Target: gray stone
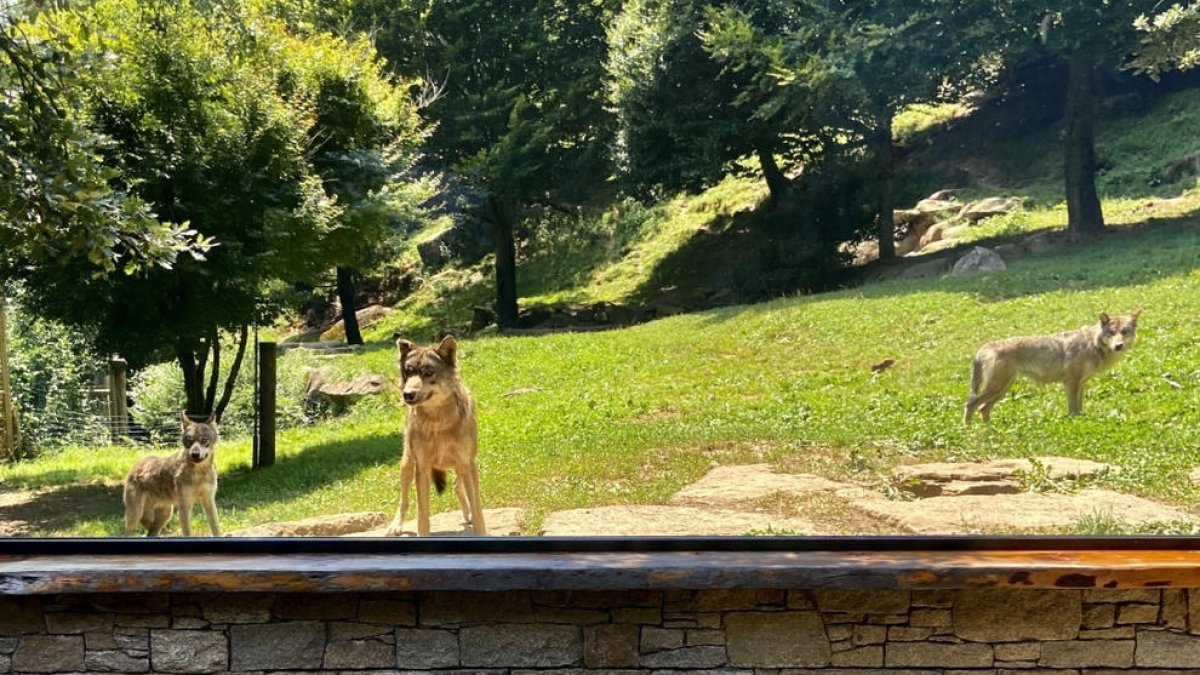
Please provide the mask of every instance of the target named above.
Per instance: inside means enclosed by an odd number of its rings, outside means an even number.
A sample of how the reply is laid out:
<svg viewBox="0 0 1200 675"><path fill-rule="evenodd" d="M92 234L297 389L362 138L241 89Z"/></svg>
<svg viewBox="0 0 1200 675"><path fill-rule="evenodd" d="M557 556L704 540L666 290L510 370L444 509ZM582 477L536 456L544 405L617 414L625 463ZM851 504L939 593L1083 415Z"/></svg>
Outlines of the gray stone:
<svg viewBox="0 0 1200 675"><path fill-rule="evenodd" d="M230 627L231 670L312 669L322 668L326 636L326 627L324 623L313 621L294 621L282 623L237 625Z"/></svg>
<svg viewBox="0 0 1200 675"><path fill-rule="evenodd" d="M1086 629L1100 629L1112 627L1115 623L1116 611L1116 606L1112 604L1093 604L1084 606L1082 626Z"/></svg>
<svg viewBox="0 0 1200 675"><path fill-rule="evenodd" d="M459 633L462 662L463 666L494 667L557 667L574 665L582 662L583 650L581 629L577 626L564 625L500 624L465 627Z"/></svg>
<svg viewBox="0 0 1200 675"><path fill-rule="evenodd" d="M10 655L4 654L0 654L0 673L6 673L10 671L11 667L12 659Z"/></svg>
<svg viewBox="0 0 1200 675"><path fill-rule="evenodd" d="M1187 628L1188 622L1188 606L1186 589L1164 589L1162 593L1162 612L1161 621L1164 626L1168 628L1182 630Z"/></svg>
<svg viewBox="0 0 1200 675"><path fill-rule="evenodd" d="M950 627L953 621L952 617L952 613L950 609L914 609L910 615L909 622L912 627L930 627L937 628Z"/></svg>
<svg viewBox="0 0 1200 675"><path fill-rule="evenodd" d="M659 624L662 620L662 611L658 608L645 608L631 607L629 608L617 608L610 611L611 619L614 624L621 624L625 623L636 624Z"/></svg>
<svg viewBox="0 0 1200 675"><path fill-rule="evenodd" d="M20 638L14 635L0 635L0 655L10 655L15 651L18 645Z"/></svg>
<svg viewBox="0 0 1200 675"><path fill-rule="evenodd" d="M967 640L986 642L1016 642L1032 640L1065 640L1077 637L1082 618L1081 595L1075 591L1052 591L1012 589L959 590L953 611L954 635Z"/></svg>
<svg viewBox="0 0 1200 675"><path fill-rule="evenodd" d="M1158 605L1140 604L1121 605L1117 613L1116 624L1119 625L1142 624L1152 624L1157 622L1158 618L1159 609Z"/></svg>
<svg viewBox="0 0 1200 675"><path fill-rule="evenodd" d="M324 659L324 669L357 669L390 668L396 665L396 648L390 642L376 639L366 639L364 640L347 640L331 641L326 645Z"/></svg>
<svg viewBox="0 0 1200 675"><path fill-rule="evenodd" d="M366 622L388 624L402 626L413 626L416 622L416 611L415 604L410 601L406 601L382 599L364 599L360 601L357 616L358 620Z"/></svg>
<svg viewBox="0 0 1200 675"><path fill-rule="evenodd" d="M230 668L228 643L224 633L211 631L152 630L150 634L150 649L151 665L155 671L178 673L203 673L223 671Z"/></svg>
<svg viewBox="0 0 1200 675"><path fill-rule="evenodd" d="M85 658L85 667L90 671L129 673L143 673L149 671L150 666L149 657L133 657L121 651L87 651Z"/></svg>
<svg viewBox="0 0 1200 675"><path fill-rule="evenodd" d="M977 272L983 272L1002 271L1006 269L1006 265L1001 257L993 251L984 247L975 246L955 262L951 272L955 276L959 276Z"/></svg>
<svg viewBox="0 0 1200 675"><path fill-rule="evenodd" d="M441 668L454 668L460 664L458 635L450 631L437 629L412 629L400 628L395 631L396 647L396 664L398 668L418 670Z"/></svg>
<svg viewBox="0 0 1200 675"><path fill-rule="evenodd" d="M1042 653L1038 664L1044 667L1061 668L1102 667L1129 667L1133 665L1135 644L1134 640L1104 640L1087 642L1081 641L1050 641L1042 643Z"/></svg>
<svg viewBox="0 0 1200 675"><path fill-rule="evenodd" d="M989 667L993 666L993 651L991 645L973 643L951 644L911 642L912 643L893 643L886 645L885 656L885 666L890 667L927 667L960 668Z"/></svg>
<svg viewBox="0 0 1200 675"><path fill-rule="evenodd" d="M887 626L879 625L859 625L854 628L852 642L854 646L861 646L881 644L885 642L887 634Z"/></svg>
<svg viewBox="0 0 1200 675"><path fill-rule="evenodd" d="M941 257L906 265L902 272L898 276L899 279L916 279L929 277L940 276L950 270L952 264L950 258Z"/></svg>
<svg viewBox="0 0 1200 675"><path fill-rule="evenodd" d="M0 635L11 635L27 633L39 633L44 631L46 625L44 621L41 598L26 596L0 596Z"/></svg>
<svg viewBox="0 0 1200 675"><path fill-rule="evenodd" d="M922 626L918 627L914 626L893 626L888 629L887 639L891 641L902 642L922 641L930 637L934 631L934 627Z"/></svg>
<svg viewBox="0 0 1200 675"><path fill-rule="evenodd" d="M50 636L46 635L27 635L22 638L11 659L11 668L18 672L41 673L79 671L85 668L83 635Z"/></svg>
<svg viewBox="0 0 1200 675"><path fill-rule="evenodd" d="M1200 637L1175 632L1156 630L1140 630L1137 635L1137 643L1135 655L1136 666L1143 667L1194 668L1200 663Z"/></svg>
<svg viewBox="0 0 1200 675"><path fill-rule="evenodd" d="M609 623L609 613L602 610L575 608L553 607L535 607L535 623L557 623L587 625Z"/></svg>
<svg viewBox="0 0 1200 675"><path fill-rule="evenodd" d="M113 614L99 613L50 612L45 615L45 619L48 633L55 634L80 634L90 631L111 631L114 625Z"/></svg>
<svg viewBox="0 0 1200 675"><path fill-rule="evenodd" d="M1080 631L1078 639L1083 640L1099 640L1130 639L1135 637L1135 627L1131 625L1119 627L1102 629L1085 629Z"/></svg>
<svg viewBox="0 0 1200 675"><path fill-rule="evenodd" d="M635 668L639 662L639 633L638 626L633 624L608 624L584 628L584 666L589 669L602 668Z"/></svg>
<svg viewBox="0 0 1200 675"><path fill-rule="evenodd" d="M1156 589L1089 589L1084 591L1083 601L1089 603L1116 603L1133 602L1153 604L1160 602L1161 596L1161 591Z"/></svg>
<svg viewBox="0 0 1200 675"><path fill-rule="evenodd" d="M532 623L534 619L532 604L529 594L523 591L505 592L470 592L421 594L420 599L420 624L429 626L482 623Z"/></svg>
<svg viewBox="0 0 1200 675"><path fill-rule="evenodd" d="M996 660L1005 661L1036 661L1041 655L1041 643L1035 642L1026 642L1024 643L1008 643L998 644L994 646L994 652Z"/></svg>
<svg viewBox="0 0 1200 675"><path fill-rule="evenodd" d="M836 667L882 667L884 662L884 648L881 644L856 648L833 654L831 658L831 666Z"/></svg>
<svg viewBox="0 0 1200 675"><path fill-rule="evenodd" d="M686 642L687 646L710 645L725 645L725 631L716 629L696 629L687 631Z"/></svg>
<svg viewBox="0 0 1200 675"><path fill-rule="evenodd" d="M641 655L641 664L643 668L677 668L681 669L716 668L726 664L726 651L723 647L707 646L697 646Z"/></svg>
<svg viewBox="0 0 1200 675"><path fill-rule="evenodd" d="M274 600L271 595L258 594L219 593L204 596L201 601L203 616L212 623L225 624L262 623L269 621L271 607Z"/></svg>
<svg viewBox="0 0 1200 675"><path fill-rule="evenodd" d="M990 197L962 206L957 217L971 221L977 221L994 216L1013 212L1020 209L1022 205L1021 199L1017 197Z"/></svg>
<svg viewBox="0 0 1200 675"><path fill-rule="evenodd" d="M272 616L277 619L294 620L346 620L355 618L358 610L358 598L352 594L285 593L275 596L272 608Z"/></svg>
<svg viewBox="0 0 1200 675"><path fill-rule="evenodd" d="M905 590L871 589L825 589L814 592L820 612L869 613L886 613L895 614L907 612L909 608L910 592Z"/></svg>
<svg viewBox="0 0 1200 675"><path fill-rule="evenodd" d="M675 649L684 646L685 631L678 629L667 629L647 626L641 629L640 652L647 653Z"/></svg>
<svg viewBox="0 0 1200 675"><path fill-rule="evenodd" d="M814 612L790 611L773 613L729 613L725 620L728 658L730 665L736 667L776 668L812 666L825 666L830 663L831 647L820 616Z"/></svg>

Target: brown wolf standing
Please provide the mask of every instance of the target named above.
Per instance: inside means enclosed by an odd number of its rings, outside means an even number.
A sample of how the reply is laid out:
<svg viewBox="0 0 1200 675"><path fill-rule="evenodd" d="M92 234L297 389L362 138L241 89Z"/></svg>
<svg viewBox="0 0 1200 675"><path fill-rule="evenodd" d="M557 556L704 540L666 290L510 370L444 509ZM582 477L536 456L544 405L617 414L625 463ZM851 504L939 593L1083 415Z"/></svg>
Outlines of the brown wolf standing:
<svg viewBox="0 0 1200 675"><path fill-rule="evenodd" d="M455 471L455 491L465 520L469 520L476 535L487 534L481 504L477 463L477 428L473 399L457 375L457 345L453 336L445 336L436 348L423 348L406 339L397 339L404 402L408 408L400 473L401 500L397 511L387 530L389 536L400 535L408 505L409 491L415 477L417 489L417 531L422 537L430 533L430 484L441 493L445 486L445 470Z"/></svg>
<svg viewBox="0 0 1200 675"><path fill-rule="evenodd" d="M1114 365L1135 342L1137 322L1141 309L1127 315L1111 317L1105 313L1099 314L1099 323L1056 335L1009 338L987 343L980 348L974 358L970 394L965 408L964 423L969 424L976 409L985 422L989 422L991 409L1006 393L1018 375L1025 375L1041 383L1062 382L1066 388L1069 415L1076 416L1082 411L1083 388L1087 380Z"/></svg>
<svg viewBox="0 0 1200 675"><path fill-rule="evenodd" d="M193 506L198 502L202 507L213 536L221 536L215 501L217 486L217 473L214 465L215 449L218 438L217 425L213 416L202 422L192 422L184 412L181 416L182 448L169 456L154 456L142 458L136 462L127 475L124 486L125 536L131 536L139 521L147 528L148 536L157 536L170 518L176 506L179 506L180 526L183 536L191 536L191 515Z"/></svg>

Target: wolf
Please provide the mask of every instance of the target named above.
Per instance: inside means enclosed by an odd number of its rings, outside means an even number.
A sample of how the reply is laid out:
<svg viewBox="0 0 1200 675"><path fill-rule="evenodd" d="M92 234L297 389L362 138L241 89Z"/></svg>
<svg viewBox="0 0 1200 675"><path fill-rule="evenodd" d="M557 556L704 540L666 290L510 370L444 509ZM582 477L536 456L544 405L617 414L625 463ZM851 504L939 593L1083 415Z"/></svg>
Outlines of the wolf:
<svg viewBox="0 0 1200 675"><path fill-rule="evenodd" d="M964 423L970 425L973 413L977 410L985 423L989 421L992 407L1003 398L1018 375L1023 375L1042 383L1061 382L1065 385L1069 416L1077 416L1082 410L1084 385L1090 378L1114 365L1135 344L1137 323L1142 310L1138 309L1127 315L1110 316L1100 312L1098 323L1055 335L1008 338L983 344L974 357L970 392L965 408Z"/></svg>
<svg viewBox="0 0 1200 675"><path fill-rule="evenodd" d="M404 404L407 408L403 452L400 468L401 500L395 516L387 528L388 536L399 536L408 505L409 491L415 478L417 494L417 533L425 537L430 531L430 486L434 485L439 493L444 490L447 470L455 471L455 492L465 520L470 522L475 535L487 534L482 509L477 461L477 426L473 399L457 373L457 344L453 335L447 335L434 347L424 348L395 335Z"/></svg>
<svg viewBox="0 0 1200 675"><path fill-rule="evenodd" d="M178 505L182 536L191 536L191 517L193 506L198 503L203 509L213 537L220 537L220 527L215 501L217 486L217 474L214 463L216 444L218 440L218 427L215 416L210 415L204 422L194 422L185 413L181 413L181 436L182 448L170 455L143 457L136 462L127 475L124 483L125 535L131 537L139 521L146 527L148 536L157 536Z"/></svg>

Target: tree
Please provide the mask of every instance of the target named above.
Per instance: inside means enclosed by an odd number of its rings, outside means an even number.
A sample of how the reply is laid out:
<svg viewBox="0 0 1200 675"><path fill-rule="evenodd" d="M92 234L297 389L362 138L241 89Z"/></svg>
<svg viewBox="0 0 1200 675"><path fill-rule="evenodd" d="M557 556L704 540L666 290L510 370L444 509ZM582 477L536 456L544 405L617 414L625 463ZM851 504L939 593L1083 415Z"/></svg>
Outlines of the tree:
<svg viewBox="0 0 1200 675"><path fill-rule="evenodd" d="M285 94L311 111L314 120L309 130L310 161L323 182L326 193L336 200L341 212L326 239L326 253L336 261L337 294L341 305L347 344L363 344L356 316L354 279L358 269L381 259L380 244L387 240L394 220L414 207L419 199L402 179L412 169L422 137L417 109L408 96L407 82L392 83L382 72L382 64L371 44L364 38L345 39L318 32L286 40Z"/></svg>
<svg viewBox="0 0 1200 675"><path fill-rule="evenodd" d="M766 71L776 80L775 91L764 96L758 106L767 112L796 108L799 100L806 117L792 122L790 134L805 128L827 149L831 144L860 143L867 151L874 167L880 258L894 257L893 182L895 163L892 124L896 113L907 104L937 100L949 86L967 78L980 54L957 33L959 17L952 4L931 0L872 0L858 3L838 0L811 0L790 5L790 20L763 23L757 15L737 8L715 15L709 41L722 57L744 62L749 54L770 65Z"/></svg>
<svg viewBox="0 0 1200 675"><path fill-rule="evenodd" d="M87 260L91 268L79 271L89 277L119 271L132 274L153 265L171 266L180 253L201 258L211 243L186 227L159 220L146 202L132 194L128 182L115 170L99 161L98 154L112 141L82 119L80 82L88 76L67 64L64 40L51 23L36 32L13 22L12 15L0 11L0 155L6 159L0 163L0 277L20 278L31 270L52 266L76 256Z"/></svg>
<svg viewBox="0 0 1200 675"><path fill-rule="evenodd" d="M1189 4L1176 4L1155 15L1141 14L1135 21L1135 28L1141 33L1136 56L1130 65L1139 72L1147 74L1156 79L1165 70L1172 68L1187 70L1200 64L1200 2L1193 1Z"/></svg>
<svg viewBox="0 0 1200 675"><path fill-rule="evenodd" d="M101 0L83 10L51 14L30 29L38 31L55 22L68 38L67 65L79 72L80 115L112 141L95 152L129 182L131 193L169 221L183 223L219 243L204 262L187 259L134 276L91 278L86 257L75 256L30 276L28 287L45 315L94 329L100 349L123 352L134 367L172 357L183 370L187 410L194 414L221 413L228 401L246 345L246 327L267 313L271 286L312 277L329 265L323 246L339 213L306 160L312 115L291 103L280 89L278 50L287 47L283 27L242 4L208 5L209 14L189 2ZM230 374L218 399L222 330L241 335Z"/></svg>
<svg viewBox="0 0 1200 675"><path fill-rule="evenodd" d="M1100 72L1117 70L1135 50L1137 37L1134 20L1158 8L1158 0L1065 0L1050 7L1034 0L1005 0L994 2L963 3L963 11L975 18L975 35L995 43L1008 61L1017 62L1032 55L1048 54L1062 61L1067 67L1066 103L1064 113L1064 172L1069 232L1077 236L1095 236L1106 227L1095 183L1096 172L1094 131L1097 99L1097 79Z"/></svg>
<svg viewBox="0 0 1200 675"><path fill-rule="evenodd" d="M402 75L423 78L431 92L422 113L435 125L426 147L430 161L449 167L478 186L486 196L481 214L494 232L497 321L501 327L513 327L518 321L515 232L527 207L574 202L607 178L611 121L603 102L604 22L610 11L608 2L589 0L534 0L518 3L495 0L450 0L399 3L362 0L350 3L350 16L342 21L360 28L373 28L381 52Z"/></svg>

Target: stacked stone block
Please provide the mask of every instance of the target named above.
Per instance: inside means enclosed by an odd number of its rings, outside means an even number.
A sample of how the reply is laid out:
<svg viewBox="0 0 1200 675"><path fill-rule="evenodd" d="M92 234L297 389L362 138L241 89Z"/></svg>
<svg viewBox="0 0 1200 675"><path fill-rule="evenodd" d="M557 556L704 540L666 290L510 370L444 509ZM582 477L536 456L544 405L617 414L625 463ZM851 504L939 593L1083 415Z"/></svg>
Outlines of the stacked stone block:
<svg viewBox="0 0 1200 675"><path fill-rule="evenodd" d="M985 589L981 590L765 589L760 590L353 593L307 594L214 593L0 596L0 673L402 673L436 672L451 675L635 675L805 675L811 673L937 675L1052 673L1061 675L1178 674L1200 672L1200 591L1177 589L1095 590Z"/></svg>

